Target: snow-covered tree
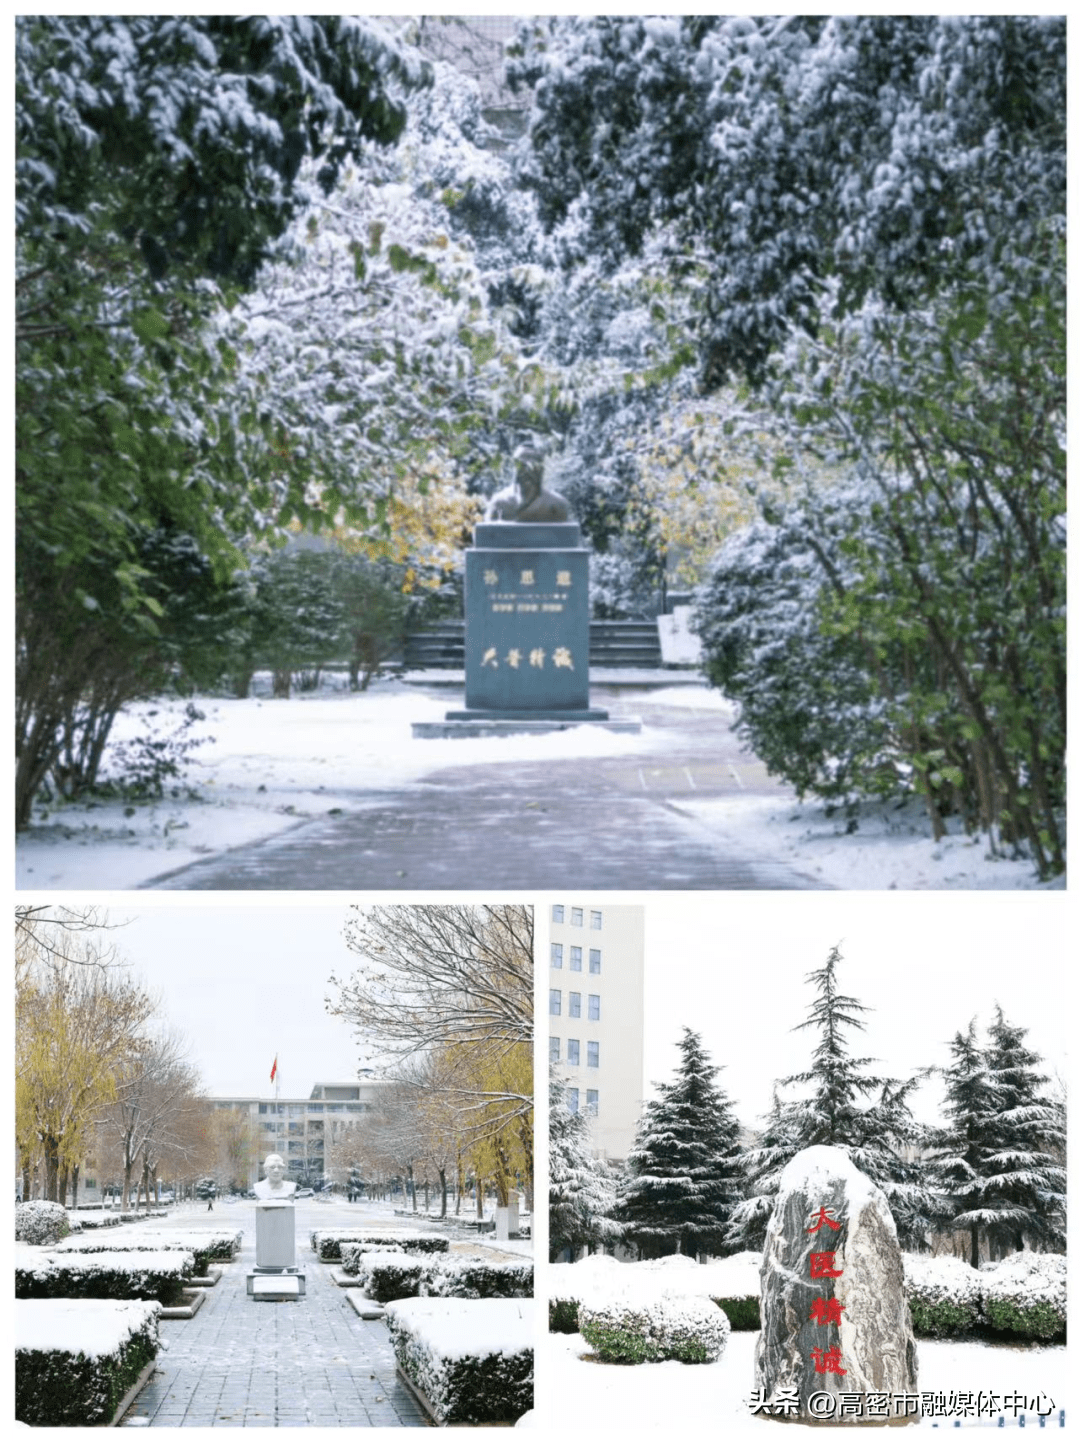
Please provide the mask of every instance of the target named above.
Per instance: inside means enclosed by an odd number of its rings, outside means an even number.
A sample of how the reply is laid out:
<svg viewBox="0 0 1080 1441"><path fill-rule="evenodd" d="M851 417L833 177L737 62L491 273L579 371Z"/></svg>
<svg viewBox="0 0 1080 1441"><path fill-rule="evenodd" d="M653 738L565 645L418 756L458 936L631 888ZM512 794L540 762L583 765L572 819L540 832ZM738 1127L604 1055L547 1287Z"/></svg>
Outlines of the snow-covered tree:
<svg viewBox="0 0 1080 1441"><path fill-rule="evenodd" d="M990 1075L997 1087L999 1107L994 1120L994 1153L990 1159L993 1195L1001 1213L999 1222L990 1229L996 1250L1006 1252L1021 1248L1025 1241L1035 1249L1063 1249L1065 1213L1065 1119L1062 1105L1044 1095L1047 1078L1037 1070L1042 1058L1024 1045L1027 1030L1010 1024L998 1005L989 1028L986 1055Z"/></svg>
<svg viewBox="0 0 1080 1441"><path fill-rule="evenodd" d="M616 1175L605 1160L592 1153L589 1114L583 1110L571 1111L567 1103L566 1084L552 1071L549 1078L549 1252L552 1261L568 1248L575 1260L581 1248L602 1246L620 1239L623 1229L611 1218L616 1201Z"/></svg>
<svg viewBox="0 0 1080 1441"><path fill-rule="evenodd" d="M826 474L853 472L866 497L858 524L844 541L849 572L842 585L824 584L816 564L795 604L827 645L836 636L863 649L861 687L900 743L900 767L924 797L938 834L947 814L1030 855L1044 878L1064 869L1064 762L1065 32L1061 17L597 17L538 20L525 28L512 71L535 87L535 103L523 173L569 255L610 269L660 243L672 277L697 284L687 332L708 390L739 374L760 385L785 470L811 456ZM788 641L765 597L763 656L780 655ZM897 657L913 664L899 686L891 673Z"/></svg>
<svg viewBox="0 0 1080 1441"><path fill-rule="evenodd" d="M993 1259L1021 1248L1025 1241L1034 1248L1056 1249L1064 1246L1064 1118L1059 1107L1039 1094L1046 1080L1035 1070L1040 1058L1022 1044L1026 1031L1009 1024L998 1006L986 1046L979 1045L975 1020L950 1043L952 1062L944 1071L946 1125L934 1133L929 1171L939 1205L938 1225L967 1233L969 1263L978 1268L984 1248Z"/></svg>
<svg viewBox="0 0 1080 1441"><path fill-rule="evenodd" d="M686 1027L678 1045L683 1057L674 1080L658 1085L659 1097L645 1104L621 1189L615 1218L623 1225L624 1237L646 1257L673 1253L719 1255L730 1249L728 1233L731 1215L744 1193L744 1162L739 1143L739 1126L727 1097L715 1080L719 1068L711 1064L698 1034Z"/></svg>
<svg viewBox="0 0 1080 1441"><path fill-rule="evenodd" d="M916 1247L924 1244L930 1209L917 1161L904 1151L922 1138L923 1131L911 1115L907 1099L920 1078L902 1082L867 1072L873 1058L851 1056L846 1033L866 1029L860 1015L869 1008L838 991L836 970L842 956L835 946L823 966L806 977L817 993L807 1019L794 1030L813 1028L821 1033L807 1069L784 1078L779 1085L809 1088L809 1093L799 1098L775 1101L759 1144L747 1154L752 1193L735 1215L735 1237L743 1247L760 1240L784 1166L798 1152L812 1145L832 1145L844 1151L859 1170L880 1186L888 1198L903 1242ZM872 1104L865 1104L873 1092L878 1094Z"/></svg>

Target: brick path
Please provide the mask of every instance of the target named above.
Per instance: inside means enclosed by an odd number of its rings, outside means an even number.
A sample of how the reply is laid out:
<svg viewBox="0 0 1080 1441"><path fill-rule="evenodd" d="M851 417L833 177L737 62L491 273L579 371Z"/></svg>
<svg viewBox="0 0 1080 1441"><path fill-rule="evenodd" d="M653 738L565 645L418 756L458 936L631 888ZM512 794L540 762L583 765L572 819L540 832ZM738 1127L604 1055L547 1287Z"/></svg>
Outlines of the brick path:
<svg viewBox="0 0 1080 1441"><path fill-rule="evenodd" d="M307 1279L307 1296L295 1302L257 1302L246 1295L246 1274L254 1262L254 1227L248 1216L229 1214L241 1208L221 1208L211 1216L183 1218L183 1226L225 1224L245 1227L245 1244L191 1321L162 1321L159 1329L169 1348L159 1353L155 1373L119 1424L127 1426L425 1426L423 1414L396 1376L394 1359L384 1321L361 1321L308 1245L308 1229L297 1215L297 1254ZM318 1219L324 1225L345 1224L338 1211Z"/></svg>

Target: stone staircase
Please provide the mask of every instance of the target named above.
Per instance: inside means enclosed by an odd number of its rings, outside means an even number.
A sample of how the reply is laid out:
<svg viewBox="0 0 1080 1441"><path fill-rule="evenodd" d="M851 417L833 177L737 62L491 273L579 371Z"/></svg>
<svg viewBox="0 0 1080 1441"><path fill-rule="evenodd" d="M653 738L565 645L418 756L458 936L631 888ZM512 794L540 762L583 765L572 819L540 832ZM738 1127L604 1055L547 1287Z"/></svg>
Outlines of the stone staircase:
<svg viewBox="0 0 1080 1441"><path fill-rule="evenodd" d="M590 621L590 668L612 668L616 667L657 668L661 667L661 652L657 623L649 621ZM427 630L414 633L406 639L403 664L406 670L429 669L464 669L464 625L462 621L443 621Z"/></svg>

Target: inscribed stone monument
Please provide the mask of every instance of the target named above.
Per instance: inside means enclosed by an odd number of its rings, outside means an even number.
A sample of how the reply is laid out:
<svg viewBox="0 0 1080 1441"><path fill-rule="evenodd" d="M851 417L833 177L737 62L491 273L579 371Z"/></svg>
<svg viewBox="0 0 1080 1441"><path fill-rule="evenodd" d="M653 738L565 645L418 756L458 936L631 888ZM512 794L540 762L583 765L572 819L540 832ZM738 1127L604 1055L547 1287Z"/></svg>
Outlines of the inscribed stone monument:
<svg viewBox="0 0 1080 1441"><path fill-rule="evenodd" d="M755 1390L766 1402L763 1414L792 1421L831 1424L899 1424L918 1420L916 1348L903 1283L902 1257L892 1214L883 1192L856 1168L841 1149L816 1145L797 1154L784 1170L766 1237L761 1274L761 1329L755 1353ZM846 1415L838 1400L840 1395L861 1397L857 1410L851 1401ZM767 1404L786 1390L788 1411Z"/></svg>

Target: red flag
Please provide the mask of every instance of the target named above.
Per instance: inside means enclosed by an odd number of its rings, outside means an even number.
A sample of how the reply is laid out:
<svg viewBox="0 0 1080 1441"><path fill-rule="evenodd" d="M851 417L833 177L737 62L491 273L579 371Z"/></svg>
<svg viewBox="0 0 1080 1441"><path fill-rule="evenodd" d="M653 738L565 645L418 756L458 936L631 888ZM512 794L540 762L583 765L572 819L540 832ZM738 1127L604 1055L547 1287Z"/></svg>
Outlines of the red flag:
<svg viewBox="0 0 1080 1441"><path fill-rule="evenodd" d="M270 1074L270 1079L272 1082L275 1078L277 1070L277 1057L276 1054L274 1060Z"/></svg>

